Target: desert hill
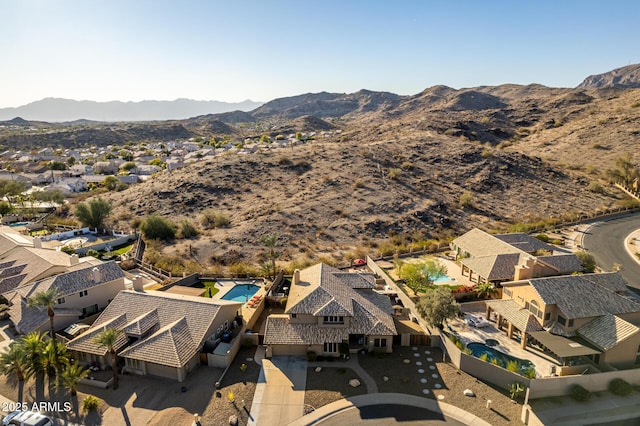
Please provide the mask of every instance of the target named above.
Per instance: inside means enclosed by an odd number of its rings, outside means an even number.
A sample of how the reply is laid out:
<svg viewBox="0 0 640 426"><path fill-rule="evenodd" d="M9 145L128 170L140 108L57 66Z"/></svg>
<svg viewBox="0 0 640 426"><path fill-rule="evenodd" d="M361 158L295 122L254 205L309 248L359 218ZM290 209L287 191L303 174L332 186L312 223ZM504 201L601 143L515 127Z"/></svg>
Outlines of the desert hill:
<svg viewBox="0 0 640 426"><path fill-rule="evenodd" d="M636 88L640 87L640 64L633 64L610 71L602 74L594 75L588 77L576 88L583 89L623 88Z"/></svg>

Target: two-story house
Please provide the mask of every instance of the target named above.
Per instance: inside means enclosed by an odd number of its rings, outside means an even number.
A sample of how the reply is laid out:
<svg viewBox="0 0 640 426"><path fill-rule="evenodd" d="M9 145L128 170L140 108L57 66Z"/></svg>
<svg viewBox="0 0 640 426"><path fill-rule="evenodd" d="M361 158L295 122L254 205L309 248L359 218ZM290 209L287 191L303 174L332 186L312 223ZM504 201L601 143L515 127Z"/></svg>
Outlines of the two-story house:
<svg viewBox="0 0 640 426"><path fill-rule="evenodd" d="M300 271L296 269L294 273L284 314L270 315L266 321L264 342L267 347L267 356L284 355L305 355L310 352L326 356L338 356L342 353L361 350L392 352L393 337L397 332L392 315L393 311L390 299L386 296L375 292L375 280L373 275L345 272L323 264L318 264Z"/></svg>
<svg viewBox="0 0 640 426"><path fill-rule="evenodd" d="M631 368L640 364L640 304L626 295L627 289L625 283L617 273L605 273L524 279L503 284L502 299L486 301L488 319L495 311L498 327L505 327L509 337L519 332L523 348L531 338L561 358L587 356L597 365L607 364L617 368Z"/></svg>

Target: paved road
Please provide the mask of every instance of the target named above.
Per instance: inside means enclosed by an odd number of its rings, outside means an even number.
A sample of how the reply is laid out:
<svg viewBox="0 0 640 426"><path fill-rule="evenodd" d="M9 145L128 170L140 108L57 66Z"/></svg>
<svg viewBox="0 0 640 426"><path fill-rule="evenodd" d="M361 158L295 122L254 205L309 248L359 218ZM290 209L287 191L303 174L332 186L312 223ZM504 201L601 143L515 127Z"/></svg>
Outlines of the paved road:
<svg viewBox="0 0 640 426"><path fill-rule="evenodd" d="M323 426L342 426L346 425L359 426L393 426L402 424L408 426L412 425L419 426L440 426L445 425L462 426L465 424L454 420L447 418L441 414L419 407L403 405L387 404L374 405L361 407L353 407L325 420L321 420L317 424Z"/></svg>
<svg viewBox="0 0 640 426"><path fill-rule="evenodd" d="M630 287L640 294L640 266L625 249L624 242L625 238L631 233L640 228L640 214L633 214L594 223L584 236L583 245L586 250L593 255L598 265L604 270L611 271L615 262L622 265L620 273Z"/></svg>

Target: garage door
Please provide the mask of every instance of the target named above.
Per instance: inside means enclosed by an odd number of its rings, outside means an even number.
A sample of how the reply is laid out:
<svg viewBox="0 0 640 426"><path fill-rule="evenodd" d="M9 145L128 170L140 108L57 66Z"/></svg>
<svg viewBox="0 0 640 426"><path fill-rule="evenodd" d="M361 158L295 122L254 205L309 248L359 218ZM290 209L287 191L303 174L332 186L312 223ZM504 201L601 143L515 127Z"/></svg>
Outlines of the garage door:
<svg viewBox="0 0 640 426"><path fill-rule="evenodd" d="M307 353L307 349L306 345L272 345L272 356L305 356L306 358Z"/></svg>

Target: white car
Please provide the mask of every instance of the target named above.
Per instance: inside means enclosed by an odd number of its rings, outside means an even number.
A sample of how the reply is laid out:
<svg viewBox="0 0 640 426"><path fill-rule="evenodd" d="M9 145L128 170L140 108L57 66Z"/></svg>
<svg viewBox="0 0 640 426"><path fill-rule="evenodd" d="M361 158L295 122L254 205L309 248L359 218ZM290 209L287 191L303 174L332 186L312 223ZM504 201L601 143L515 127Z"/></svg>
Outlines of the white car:
<svg viewBox="0 0 640 426"><path fill-rule="evenodd" d="M32 411L13 411L6 416L2 421L2 425L32 426L53 426L53 423L51 419L40 413Z"/></svg>
<svg viewBox="0 0 640 426"><path fill-rule="evenodd" d="M481 328L486 327L490 325L490 323L483 318L481 317L477 317L470 315L468 315L464 317L467 323L467 324L473 327L477 328Z"/></svg>

